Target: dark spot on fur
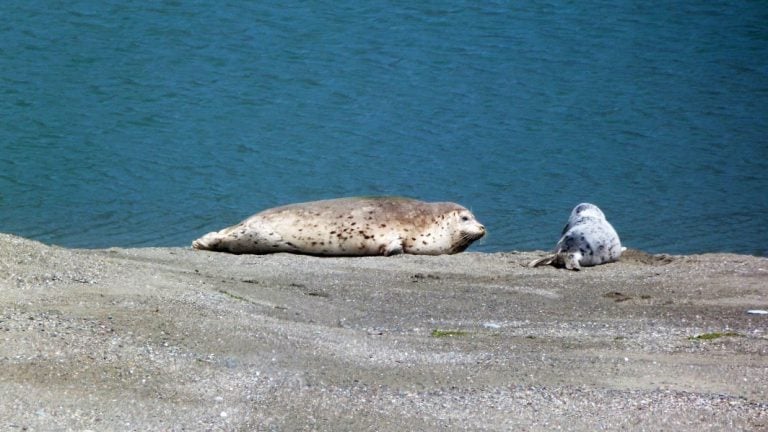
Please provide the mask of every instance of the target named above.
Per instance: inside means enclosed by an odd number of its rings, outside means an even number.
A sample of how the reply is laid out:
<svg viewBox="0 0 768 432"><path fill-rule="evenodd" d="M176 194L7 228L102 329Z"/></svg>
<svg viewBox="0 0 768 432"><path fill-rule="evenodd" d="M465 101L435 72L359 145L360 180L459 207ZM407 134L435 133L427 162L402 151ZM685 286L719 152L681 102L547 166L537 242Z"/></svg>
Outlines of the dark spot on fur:
<svg viewBox="0 0 768 432"><path fill-rule="evenodd" d="M385 224L381 224L380 227L385 228L388 226Z"/></svg>

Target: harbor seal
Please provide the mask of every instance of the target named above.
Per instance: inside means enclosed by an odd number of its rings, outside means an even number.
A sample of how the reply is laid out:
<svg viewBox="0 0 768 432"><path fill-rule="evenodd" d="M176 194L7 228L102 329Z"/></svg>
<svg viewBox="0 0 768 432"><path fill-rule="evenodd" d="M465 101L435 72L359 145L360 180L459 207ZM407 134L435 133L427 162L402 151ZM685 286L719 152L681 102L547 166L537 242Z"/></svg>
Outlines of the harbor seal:
<svg viewBox="0 0 768 432"><path fill-rule="evenodd" d="M452 254L464 251L473 242L485 235L485 227L477 221L471 212L458 204L446 202L430 203L406 198L386 197L342 198L287 205L266 210L256 214L236 225L203 236L192 243L194 249L226 252L260 254L279 252L334 256L350 256L389 255L401 253L429 255Z"/></svg>
<svg viewBox="0 0 768 432"><path fill-rule="evenodd" d="M592 266L617 261L625 249L621 245L619 237L612 225L607 221L605 215L597 206L587 203L581 203L574 208L558 242L552 254L546 256L530 262L527 266L532 267L543 265L565 266L569 270L580 270L581 266Z"/></svg>

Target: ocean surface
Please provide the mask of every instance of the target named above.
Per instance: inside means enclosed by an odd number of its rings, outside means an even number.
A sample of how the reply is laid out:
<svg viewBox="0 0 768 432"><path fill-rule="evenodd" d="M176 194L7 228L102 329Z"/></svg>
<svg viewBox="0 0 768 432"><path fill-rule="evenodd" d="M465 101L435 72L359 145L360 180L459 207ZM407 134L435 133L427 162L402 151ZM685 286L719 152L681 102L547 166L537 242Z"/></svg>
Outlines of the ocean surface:
<svg viewBox="0 0 768 432"><path fill-rule="evenodd" d="M394 195L459 203L471 209L490 233L469 250L487 252L552 248L573 206L587 201L601 206L626 246L659 253L735 252L768 256L768 2L762 1L428 1L357 1L251 2L70 0L5 0L0 3L0 231L75 248L185 246L204 233L231 225L262 209L288 203L355 195Z"/></svg>

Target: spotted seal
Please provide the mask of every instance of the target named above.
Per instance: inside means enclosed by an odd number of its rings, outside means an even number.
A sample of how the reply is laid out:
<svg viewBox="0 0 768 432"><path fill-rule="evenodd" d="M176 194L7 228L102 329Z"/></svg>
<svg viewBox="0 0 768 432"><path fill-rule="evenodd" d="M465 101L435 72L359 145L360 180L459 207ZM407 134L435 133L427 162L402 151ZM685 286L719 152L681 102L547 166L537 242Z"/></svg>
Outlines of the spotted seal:
<svg viewBox="0 0 768 432"><path fill-rule="evenodd" d="M452 254L464 251L471 243L485 235L485 227L477 221L471 212L458 204L447 202L430 203L407 198L387 197L371 197L367 198L342 198L287 205L266 210L256 214L236 225L203 236L192 243L193 249L228 252L238 254L248 253L259 254L286 252L315 255L344 256L389 255L401 253L429 255Z"/></svg>
<svg viewBox="0 0 768 432"><path fill-rule="evenodd" d="M605 215L597 206L587 203L581 203L573 209L567 223L562 232L562 236L556 245L553 253L542 258L537 259L529 263L529 267L548 265L564 266L568 269L575 270L580 270L581 266L592 266L617 261L624 249L621 245L619 237L612 225L607 221Z"/></svg>

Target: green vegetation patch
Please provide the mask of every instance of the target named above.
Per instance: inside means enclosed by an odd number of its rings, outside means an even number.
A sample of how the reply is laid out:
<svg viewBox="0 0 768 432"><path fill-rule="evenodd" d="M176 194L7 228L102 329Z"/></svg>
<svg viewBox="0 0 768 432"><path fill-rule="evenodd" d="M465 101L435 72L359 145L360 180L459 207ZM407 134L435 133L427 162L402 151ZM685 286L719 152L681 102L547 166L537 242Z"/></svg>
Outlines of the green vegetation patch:
<svg viewBox="0 0 768 432"><path fill-rule="evenodd" d="M436 338L449 337L458 337L467 335L467 332L459 330L445 330L435 329L431 332L431 336Z"/></svg>
<svg viewBox="0 0 768 432"><path fill-rule="evenodd" d="M234 294L222 289L220 289L216 290L220 293L225 295L233 299L251 304L256 304L256 303L244 297Z"/></svg>
<svg viewBox="0 0 768 432"><path fill-rule="evenodd" d="M742 337L742 335L738 333L734 332L727 332L723 333L717 332L713 332L711 333L707 333L689 337L688 339L693 340L712 340L717 339L723 337Z"/></svg>

